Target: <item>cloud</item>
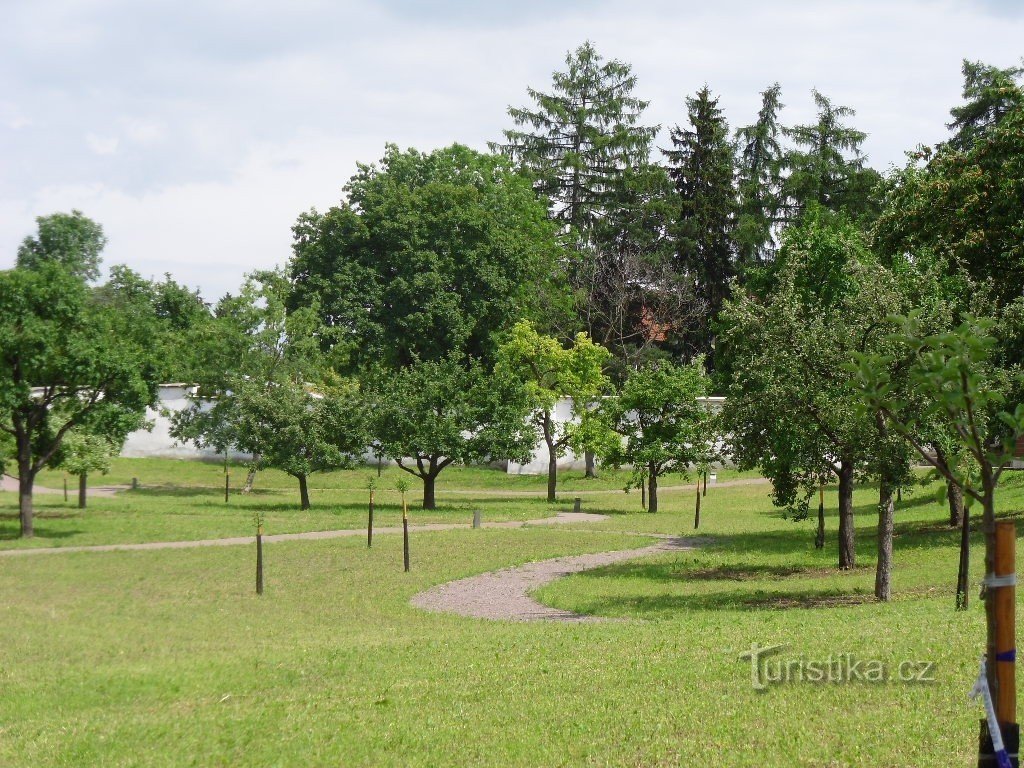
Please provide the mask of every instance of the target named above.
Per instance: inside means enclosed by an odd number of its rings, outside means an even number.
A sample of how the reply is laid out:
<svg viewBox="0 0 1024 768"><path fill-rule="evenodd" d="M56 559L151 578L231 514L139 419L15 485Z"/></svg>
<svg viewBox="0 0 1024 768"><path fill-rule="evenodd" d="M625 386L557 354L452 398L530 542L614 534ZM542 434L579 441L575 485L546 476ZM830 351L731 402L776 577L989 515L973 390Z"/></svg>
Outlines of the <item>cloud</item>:
<svg viewBox="0 0 1024 768"><path fill-rule="evenodd" d="M949 108L959 100L961 58L978 58L1005 66L1019 60L1024 19L994 0L858 0L841 4L740 2L705 4L651 0L631 4L527 0L512 7L449 0L428 5L409 0L369 3L304 0L283 4L269 0L188 2L116 0L25 0L8 7L0 33L0 146L0 268L13 262L17 243L33 229L33 217L76 206L102 223L108 232L107 264L125 262L147 275L168 271L212 297L237 288L245 271L285 262L290 252L290 227L301 210L335 204L357 161L377 160L386 141L428 149L457 141L482 149L509 125L506 108L527 103L526 87L547 89L567 50L590 38L604 55L633 63L640 96L651 102L645 119L664 128L685 120L684 97L708 82L734 127L753 119L762 89L777 79L783 86L784 121L791 124L813 118L812 86L858 111L854 124L869 133L865 148L876 168L902 162L904 150L944 138Z"/></svg>

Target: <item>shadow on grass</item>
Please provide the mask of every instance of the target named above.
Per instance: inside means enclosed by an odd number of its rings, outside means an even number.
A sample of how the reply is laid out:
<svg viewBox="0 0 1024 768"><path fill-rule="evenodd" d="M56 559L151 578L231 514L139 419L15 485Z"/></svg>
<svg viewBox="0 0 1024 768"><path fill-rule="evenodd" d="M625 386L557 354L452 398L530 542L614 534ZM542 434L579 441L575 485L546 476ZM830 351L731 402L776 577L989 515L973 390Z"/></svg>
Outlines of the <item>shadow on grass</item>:
<svg viewBox="0 0 1024 768"><path fill-rule="evenodd" d="M79 529L65 530L54 530L44 526L34 525L34 540L39 541L65 539L81 535L85 532ZM0 541L11 541L20 539L20 527L10 527L6 525L0 525Z"/></svg>

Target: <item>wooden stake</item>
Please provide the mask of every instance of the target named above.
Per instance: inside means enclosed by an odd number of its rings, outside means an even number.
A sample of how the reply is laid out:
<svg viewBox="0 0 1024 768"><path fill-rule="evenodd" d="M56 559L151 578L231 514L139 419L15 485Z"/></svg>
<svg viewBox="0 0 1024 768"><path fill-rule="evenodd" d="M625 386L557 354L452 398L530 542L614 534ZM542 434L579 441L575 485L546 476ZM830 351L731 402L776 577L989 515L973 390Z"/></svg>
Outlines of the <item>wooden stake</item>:
<svg viewBox="0 0 1024 768"><path fill-rule="evenodd" d="M226 472L225 477L225 484L224 499L225 503L229 503L229 490L230 476Z"/></svg>
<svg viewBox="0 0 1024 768"><path fill-rule="evenodd" d="M368 509L367 545L368 548L372 547L373 526L374 508L374 492L372 489L370 493Z"/></svg>
<svg viewBox="0 0 1024 768"><path fill-rule="evenodd" d="M996 688L994 695L997 719L1001 724L1016 723L1015 645L1015 585L995 587L994 595L996 619L996 655L995 666ZM995 577L1003 577L1015 575L1015 523L1011 521L999 521L996 528Z"/></svg>
<svg viewBox="0 0 1024 768"><path fill-rule="evenodd" d="M705 496L707 495L708 471L703 471L703 491L702 495Z"/></svg>
<svg viewBox="0 0 1024 768"><path fill-rule="evenodd" d="M701 508L701 495L699 483L697 485L696 502L694 528L698 529L700 524Z"/></svg>
<svg viewBox="0 0 1024 768"><path fill-rule="evenodd" d="M264 587L263 580L263 560L262 539L263 529L261 524L257 526L256 547L256 593L262 596Z"/></svg>
<svg viewBox="0 0 1024 768"><path fill-rule="evenodd" d="M65 473L63 480L63 492L65 504L68 500L68 493L67 476Z"/></svg>
<svg viewBox="0 0 1024 768"><path fill-rule="evenodd" d="M815 540L815 545L816 549L823 549L825 542L824 513L824 486L820 486L819 489L818 527Z"/></svg>
<svg viewBox="0 0 1024 768"><path fill-rule="evenodd" d="M581 513L581 504L582 500L581 497L574 497L574 504L573 513Z"/></svg>
<svg viewBox="0 0 1024 768"><path fill-rule="evenodd" d="M642 477L640 489L641 489L641 503L642 509L646 510L647 506L646 501L646 484L647 486L646 475Z"/></svg>
<svg viewBox="0 0 1024 768"><path fill-rule="evenodd" d="M409 573L410 569L409 537L408 530L408 520L407 505L404 494L402 494L403 516L403 539L404 571Z"/></svg>

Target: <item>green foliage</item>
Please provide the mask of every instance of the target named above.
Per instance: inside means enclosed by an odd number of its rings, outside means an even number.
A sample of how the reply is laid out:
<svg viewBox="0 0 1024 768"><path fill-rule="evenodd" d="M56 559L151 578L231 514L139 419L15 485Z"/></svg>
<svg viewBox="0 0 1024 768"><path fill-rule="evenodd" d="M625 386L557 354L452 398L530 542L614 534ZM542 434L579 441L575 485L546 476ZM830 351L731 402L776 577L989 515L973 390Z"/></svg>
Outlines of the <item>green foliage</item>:
<svg viewBox="0 0 1024 768"><path fill-rule="evenodd" d="M135 425L147 407L155 405L157 385L157 362L147 344L148 328L95 301L83 280L56 263L44 263L32 269L18 268L0 273L0 430L26 440L25 468L37 471L53 457L65 435L75 426L86 425L96 433L119 431L126 420Z"/></svg>
<svg viewBox="0 0 1024 768"><path fill-rule="evenodd" d="M964 78L963 96L965 103L951 110L952 121L947 126L954 134L949 143L954 149L962 151L970 148L973 144L982 139L1009 114L1024 108L1024 91L1019 82L1024 72L1024 67L1000 68L975 61L964 60L962 69Z"/></svg>
<svg viewBox="0 0 1024 768"><path fill-rule="evenodd" d="M493 353L493 335L524 315L539 320L563 311L568 299L560 274L556 229L527 181L511 171L505 160L455 145L426 154L389 146L380 165L363 165L345 188L348 201L322 214L313 211L300 217L294 228L294 255L289 268L294 288L287 305L292 312L317 304L324 329L320 342L332 350L334 366L350 370L377 363L402 366L417 360L441 360L452 354L488 360Z"/></svg>
<svg viewBox="0 0 1024 768"><path fill-rule="evenodd" d="M118 455L122 445L107 437L73 429L64 440L60 454L59 468L73 475L79 476L99 472L106 475L109 471L112 459Z"/></svg>
<svg viewBox="0 0 1024 768"><path fill-rule="evenodd" d="M789 172L782 187L792 219L797 216L812 202L835 211L843 210L856 217L871 210L870 192L879 178L877 173L865 168L865 159L861 152L861 145L867 134L844 124L843 120L856 114L851 107L835 105L824 95L814 89L812 93L817 109L817 122L783 129L785 134L796 145L785 152L784 163Z"/></svg>
<svg viewBox="0 0 1024 768"><path fill-rule="evenodd" d="M995 111L974 129L969 129L970 139L955 139L934 149L923 148L913 155L907 167L893 174L885 186L884 207L875 228L875 242L882 253L889 255L935 253L947 256L952 265L962 267L973 282L991 291L998 303L1005 304L1019 297L1024 291L1024 215L1021 202L1024 191L1024 98L1018 94L997 109L985 107L979 114ZM974 290L964 290L963 305L971 311ZM974 125L973 119L961 129Z"/></svg>
<svg viewBox="0 0 1024 768"><path fill-rule="evenodd" d="M707 465L716 458L717 431L711 413L702 398L708 396L709 388L702 358L685 365L663 362L651 367L634 371L629 375L618 394L608 399L603 406L612 425L621 438L609 444L603 455L606 462L613 467L632 466L632 484L639 488L648 474L659 476L672 473L686 475L689 468Z"/></svg>
<svg viewBox="0 0 1024 768"><path fill-rule="evenodd" d="M553 73L552 92L546 93L529 88L528 93L535 106L531 108L509 108L509 114L520 129L504 130L506 145L493 144L491 148L503 151L534 180L537 190L551 200L555 219L586 237L613 206L612 201L621 191L623 181L630 169L643 167L648 163L650 147L657 128L641 126L639 122L648 103L633 96L636 80L629 64L613 59L606 62L589 41L566 56L566 71Z"/></svg>
<svg viewBox="0 0 1024 768"><path fill-rule="evenodd" d="M559 458L572 443L578 451L596 449L607 437L607 431L591 406L610 388L610 381L603 371L610 356L605 348L595 343L584 333L577 334L570 347L564 347L554 338L540 334L529 321L520 321L514 325L499 347L496 372L523 382L534 424L542 431L552 456ZM574 422L556 423L553 418L555 406L561 398L571 398Z"/></svg>
<svg viewBox="0 0 1024 768"><path fill-rule="evenodd" d="M111 268L109 281L96 289L97 299L150 329L149 341L161 365L159 377L162 382L192 382L202 375L200 369L203 362L199 355L204 337L213 319L209 308L198 293L177 283L167 274L162 281L149 281L122 264Z"/></svg>
<svg viewBox="0 0 1024 768"><path fill-rule="evenodd" d="M730 436L732 455L742 467L759 467L773 482L775 503L799 510L805 509L809 495L843 464L866 468L877 446L875 426L871 418L856 407L849 387L851 376L843 367L854 352L872 350L885 343L884 317L896 307L908 307L916 289L900 282L874 260L859 229L844 218L812 206L803 222L786 231L771 287L760 297L741 290L726 306L722 316L722 347L732 374L723 415L723 431Z"/></svg>
<svg viewBox="0 0 1024 768"><path fill-rule="evenodd" d="M991 516L995 485L1006 463L1013 457L1016 441L1024 432L1024 403L1006 403L1005 395L995 384L990 360L996 341L991 332L993 323L989 320L969 318L952 330L930 334L917 311L894 319L900 329L889 337L894 350L875 354L858 353L849 367L856 377L856 385L869 407L883 415L918 451L926 461L935 464L920 436L922 426L928 420L937 421L959 449L970 455L979 471L976 475L970 465L953 462L939 470L964 490L966 499L984 503L987 516ZM904 367L914 389L924 404L920 410L907 413L905 395L895 386L891 371L895 360L907 360Z"/></svg>
<svg viewBox="0 0 1024 768"><path fill-rule="evenodd" d="M84 280L96 280L99 276L100 254L107 241L101 226L83 215L81 211L72 210L70 214L60 213L37 217L37 234L24 239L17 252L17 266L28 269L34 269L48 263L59 264L72 274Z"/></svg>
<svg viewBox="0 0 1024 768"><path fill-rule="evenodd" d="M503 459L526 461L537 437L527 422L530 401L526 389L513 378L499 371L489 374L476 360L465 364L453 356L439 361L424 361L396 370L377 370L369 380L368 390L372 393L372 432L382 455L396 461L403 470L422 478L431 479L450 464L480 463Z"/></svg>
<svg viewBox="0 0 1024 768"><path fill-rule="evenodd" d="M173 414L173 436L224 452L232 449L252 454L255 468L275 467L299 479L301 491L308 474L351 465L369 443L367 412L364 398L356 382L333 375L324 365L318 337L319 329L316 305L288 313L285 305L292 287L283 271L254 273L246 282L239 296L228 296L217 305L217 320L205 329L209 345L200 355L208 361L201 369L204 375L190 407Z"/></svg>
<svg viewBox="0 0 1024 768"><path fill-rule="evenodd" d="M762 104L755 124L738 129L736 133L737 215L734 237L737 244L739 271L770 262L773 252L773 227L778 218L781 201L782 148L780 142L782 130L778 121L778 112L782 109L780 84L775 83L762 93Z"/></svg>

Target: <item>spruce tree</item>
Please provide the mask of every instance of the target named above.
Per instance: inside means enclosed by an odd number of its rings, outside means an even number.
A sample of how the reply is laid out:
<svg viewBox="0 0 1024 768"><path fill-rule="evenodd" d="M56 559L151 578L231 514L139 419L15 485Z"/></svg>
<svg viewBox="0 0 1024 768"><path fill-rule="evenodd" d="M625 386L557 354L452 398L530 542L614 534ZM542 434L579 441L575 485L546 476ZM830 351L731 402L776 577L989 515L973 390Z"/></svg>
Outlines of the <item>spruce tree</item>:
<svg viewBox="0 0 1024 768"><path fill-rule="evenodd" d="M762 105L755 123L738 129L736 133L736 158L738 207L736 233L738 265L741 270L770 261L774 249L773 230L778 218L781 192L782 147L780 141L782 130L778 121L778 114L782 107L780 100L781 88L777 82L761 93Z"/></svg>
<svg viewBox="0 0 1024 768"><path fill-rule="evenodd" d="M808 204L813 202L834 211L853 208L862 205L868 184L863 176L865 158L860 149L866 134L845 124L843 120L856 114L852 108L833 104L829 98L817 91L812 90L817 109L817 123L784 128L784 134L796 145L785 152L784 165L790 172L782 187L786 198L787 216L790 220L799 217Z"/></svg>
<svg viewBox="0 0 1024 768"><path fill-rule="evenodd" d="M711 350L710 319L717 313L728 293L729 280L735 275L734 242L736 203L734 184L734 159L727 121L706 85L692 98L686 99L690 127L684 128L677 125L670 132L673 149L663 151L669 163L669 175L675 183L678 205L678 218L673 228L676 250L675 257L678 270L693 277L697 295L706 306L708 314L688 340L684 355Z"/></svg>
<svg viewBox="0 0 1024 768"><path fill-rule="evenodd" d="M552 89L549 93L527 88L534 106L508 109L518 128L504 131L506 144L492 143L491 150L501 150L533 178L537 190L551 200L553 217L562 224L570 225L587 240L596 222L605 215L626 171L647 162L652 140L658 128L640 125L640 119L648 104L632 95L637 81L629 64L614 59L605 61L589 41L566 56L566 70L553 73Z"/></svg>
<svg viewBox="0 0 1024 768"><path fill-rule="evenodd" d="M1024 67L1000 68L977 61L964 60L962 68L964 79L963 97L966 103L951 110L952 121L946 125L955 135L948 141L952 147L959 150L969 149L979 138L996 125L1008 114L1024 106L1024 92L1018 82L1024 72Z"/></svg>

